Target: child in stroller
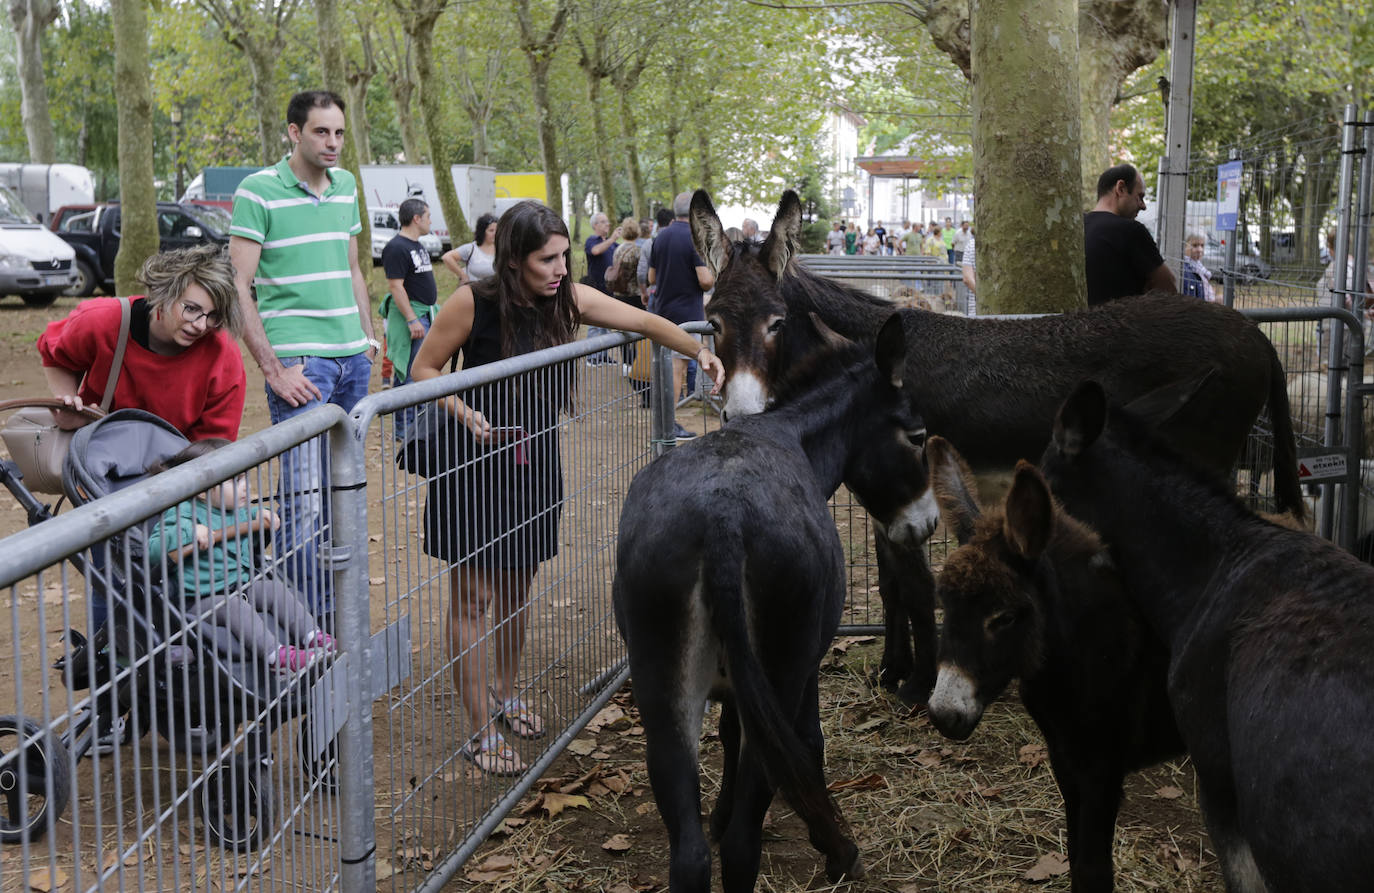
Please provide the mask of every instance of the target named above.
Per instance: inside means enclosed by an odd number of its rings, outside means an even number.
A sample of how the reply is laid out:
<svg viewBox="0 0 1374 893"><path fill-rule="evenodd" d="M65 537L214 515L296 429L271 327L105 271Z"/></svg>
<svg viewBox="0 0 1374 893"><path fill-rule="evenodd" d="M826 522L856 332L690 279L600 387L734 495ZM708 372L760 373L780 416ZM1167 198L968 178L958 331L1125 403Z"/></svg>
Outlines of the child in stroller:
<svg viewBox="0 0 1374 893"><path fill-rule="evenodd" d="M170 566L180 551L194 546L180 573L184 609L227 631L250 652L283 674L302 672L332 652L335 645L301 599L285 582L256 570L255 538L247 529L258 518L275 529L281 522L271 510L251 506L247 475L241 475L168 510L149 532L146 549L150 563L156 564L166 556ZM155 474L189 461L227 444L226 440L214 438L193 442L180 452L151 466L148 471Z"/></svg>

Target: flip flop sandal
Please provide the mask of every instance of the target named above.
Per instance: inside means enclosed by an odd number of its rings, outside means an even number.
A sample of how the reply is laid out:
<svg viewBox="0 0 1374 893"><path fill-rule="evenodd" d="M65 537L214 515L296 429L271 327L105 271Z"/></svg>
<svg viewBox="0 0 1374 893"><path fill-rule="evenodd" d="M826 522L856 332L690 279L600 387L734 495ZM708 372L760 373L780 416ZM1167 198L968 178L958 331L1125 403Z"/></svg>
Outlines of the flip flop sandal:
<svg viewBox="0 0 1374 893"><path fill-rule="evenodd" d="M513 776L522 774L527 768L517 751L497 732L473 737L459 751L459 755L470 762L481 771L495 776Z"/></svg>
<svg viewBox="0 0 1374 893"><path fill-rule="evenodd" d="M545 730L541 717L530 709L528 705L518 698L501 700L492 689L490 693L496 704L494 715L505 722L513 734L523 739L536 739L544 736Z"/></svg>

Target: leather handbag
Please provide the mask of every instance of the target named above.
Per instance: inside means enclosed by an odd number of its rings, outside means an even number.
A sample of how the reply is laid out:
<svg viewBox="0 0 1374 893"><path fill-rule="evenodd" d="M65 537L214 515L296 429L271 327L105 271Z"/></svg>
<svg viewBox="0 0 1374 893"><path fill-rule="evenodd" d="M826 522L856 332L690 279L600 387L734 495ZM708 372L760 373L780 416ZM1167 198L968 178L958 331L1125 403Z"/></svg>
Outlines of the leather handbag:
<svg viewBox="0 0 1374 893"><path fill-rule="evenodd" d="M62 495L64 491L62 483L64 464L74 432L58 427L51 410L66 408L62 400L50 399L19 398L0 402L0 411L14 409L0 432L10 457L18 468L27 489L33 492ZM123 299L120 331L108 378L99 409L88 407L83 411L88 417L94 419L104 415L110 408L121 369L130 329L131 307L129 299Z"/></svg>

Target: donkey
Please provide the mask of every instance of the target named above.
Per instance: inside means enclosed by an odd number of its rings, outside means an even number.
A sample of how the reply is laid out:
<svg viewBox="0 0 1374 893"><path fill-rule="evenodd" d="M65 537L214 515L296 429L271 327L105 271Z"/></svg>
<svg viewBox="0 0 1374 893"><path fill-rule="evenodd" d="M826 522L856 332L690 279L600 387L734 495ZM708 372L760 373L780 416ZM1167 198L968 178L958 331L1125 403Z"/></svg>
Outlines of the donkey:
<svg viewBox="0 0 1374 893"><path fill-rule="evenodd" d="M1275 487L1280 509L1302 516L1296 457L1282 366L1270 342L1256 326L1229 308L1176 296L1158 295L1113 302L1091 310L1031 319L979 320L912 309L900 310L908 345L905 376L931 433L946 437L978 471L1008 471L1020 457L1039 455L1048 442L1056 408L1082 378L1093 376L1126 402L1168 383L1197 378L1200 371L1211 371L1210 379L1161 429L1178 448L1209 469L1227 474L1241 453L1257 416L1267 403L1273 426ZM867 341L892 311L891 303L810 273L793 261L799 250L803 213L796 193L784 192L770 235L755 258L727 242L708 195L700 190L693 197L690 219L698 252L720 280L706 316L718 333L717 352L726 367L725 408L728 418L766 408L786 365L817 346L807 327L788 328L788 319L813 312L841 336ZM935 679L932 578L920 553L901 556L907 565L901 573L883 572L894 556L879 541L880 584L885 612L906 611L906 616L891 621L882 664L883 682L890 686L905 678L898 693L909 702L923 703ZM743 263L771 275L779 286L765 293L730 287L729 269ZM919 647L891 638L892 627L904 627L909 620Z"/></svg>
<svg viewBox="0 0 1374 893"><path fill-rule="evenodd" d="M707 891L710 887L710 850L701 829L697 754L704 702L708 696L722 701L720 736L724 751L723 783L710 820L711 835L720 843L723 885L728 893L753 890L759 869L763 816L779 788L807 825L811 842L824 856L831 881L861 876L860 856L825 786L817 668L837 629L845 600L845 557L826 502L843 480L895 541L922 540L939 520L923 467L924 432L902 381L905 345L898 319L883 326L873 346L848 344L818 352L789 376L772 411L738 421L666 453L637 475L627 494L621 517L613 600L618 627L627 644L633 689L644 727L651 785L670 840L672 891Z"/></svg>
<svg viewBox="0 0 1374 893"><path fill-rule="evenodd" d="M1196 768L1204 816L1230 891L1344 891L1367 888L1374 873L1374 780L1374 569L1313 534L1272 524L1249 511L1229 490L1190 464L1130 412L1109 407L1102 386L1086 381L1063 403L1042 462L1044 475L1065 509L1098 531L1109 545L1129 597L1169 651L1168 694L1180 730Z"/></svg>
<svg viewBox="0 0 1374 893"><path fill-rule="evenodd" d="M947 558L937 586L945 616L940 635L939 676L928 707L933 724L945 735L963 741L973 732L985 708L1018 676L1023 704L1045 737L1054 774L1065 803L1072 888L1076 893L1109 893L1113 888L1112 843L1125 774L1182 754L1183 745L1165 693L1168 654L1128 598L1100 538L1057 506L1039 470L1023 461L1018 464L1003 507L982 511L972 471L948 442L934 435L926 446L932 486L945 524L962 545Z"/></svg>

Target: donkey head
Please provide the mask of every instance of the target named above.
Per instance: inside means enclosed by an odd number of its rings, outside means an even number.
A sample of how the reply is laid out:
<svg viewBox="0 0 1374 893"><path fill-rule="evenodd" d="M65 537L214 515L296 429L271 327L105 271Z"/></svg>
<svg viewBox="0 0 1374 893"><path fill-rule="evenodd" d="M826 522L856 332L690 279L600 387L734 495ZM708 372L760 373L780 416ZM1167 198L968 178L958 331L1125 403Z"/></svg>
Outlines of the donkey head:
<svg viewBox="0 0 1374 893"><path fill-rule="evenodd" d="M908 388L902 387L907 343L900 318L895 313L883 324L871 348L876 373L869 395L857 395L842 424L848 428L850 440L859 447L852 451L843 475L845 482L892 544L916 547L929 538L939 520L938 509L930 490L925 456L926 430ZM808 324L811 338L829 346L853 344L827 327L816 314L799 314L789 325ZM780 393L785 400L786 383L780 383ZM836 387L849 387L837 380Z"/></svg>
<svg viewBox="0 0 1374 893"><path fill-rule="evenodd" d="M793 191L784 192L771 232L756 254L742 244L729 241L707 193L699 189L693 196L689 215L695 245L699 255L716 276L715 292L706 309L707 320L716 331L716 353L725 367L726 376L724 388L726 417L762 412L769 402L770 385L769 370L781 365L787 309L778 286L799 249L802 220L800 200Z"/></svg>
<svg viewBox="0 0 1374 893"><path fill-rule="evenodd" d="M938 593L945 612L939 647L939 675L928 705L933 724L945 735L962 741L977 727L986 705L997 699L1014 677L1033 671L1041 661L1044 619L1036 589L1044 582L1038 566L1054 530L1057 511L1045 481L1034 467L1024 461L1019 463L1004 507L984 513L975 497L976 485L968 465L947 441L933 436L928 446L931 485L940 506L942 519L962 545L948 557L938 582Z"/></svg>

